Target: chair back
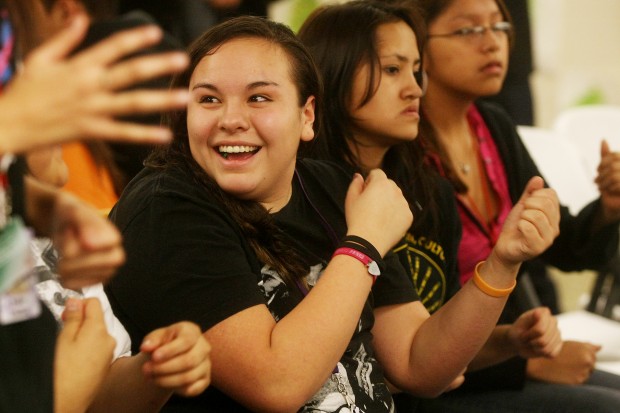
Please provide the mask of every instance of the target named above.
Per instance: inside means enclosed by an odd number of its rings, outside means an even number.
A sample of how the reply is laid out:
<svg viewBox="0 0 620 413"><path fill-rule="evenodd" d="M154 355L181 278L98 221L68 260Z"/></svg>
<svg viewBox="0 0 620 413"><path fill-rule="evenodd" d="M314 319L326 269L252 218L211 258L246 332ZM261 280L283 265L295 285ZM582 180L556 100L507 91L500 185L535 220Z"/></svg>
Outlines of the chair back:
<svg viewBox="0 0 620 413"><path fill-rule="evenodd" d="M569 208L572 214L576 214L587 204L598 197L598 191L593 181L589 177L584 166L584 161L575 143L567 139L563 139L553 130L535 127L523 126L517 126L518 132L527 149L547 183L558 193L558 197L561 203Z"/></svg>
<svg viewBox="0 0 620 413"><path fill-rule="evenodd" d="M558 136L572 141L577 147L583 160L589 179L593 180L596 176L598 165L600 161L600 148L602 139L606 139L613 151L620 151L620 106L612 105L586 105L567 109L560 113L554 122L553 129Z"/></svg>

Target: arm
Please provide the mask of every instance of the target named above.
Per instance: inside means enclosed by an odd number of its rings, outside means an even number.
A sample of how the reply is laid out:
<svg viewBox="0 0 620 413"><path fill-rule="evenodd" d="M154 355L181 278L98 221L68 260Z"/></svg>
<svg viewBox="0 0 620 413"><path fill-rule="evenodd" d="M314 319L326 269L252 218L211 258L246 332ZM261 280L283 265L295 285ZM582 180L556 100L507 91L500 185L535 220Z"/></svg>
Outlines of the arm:
<svg viewBox="0 0 620 413"><path fill-rule="evenodd" d="M58 337L55 356L54 375L55 413L79 413L84 412L95 396L108 371L114 347L114 340L108 335L103 318L103 314L98 300L92 298L83 300L69 299L63 314L64 326Z"/></svg>
<svg viewBox="0 0 620 413"><path fill-rule="evenodd" d="M209 355L210 347L197 325L187 322L179 322L167 327L153 331L143 341L140 354L130 357L122 357L114 361L94 401L87 410L91 413L105 412L134 413L159 411L173 393L185 396L194 396L202 392L208 386L210 379L210 364Z"/></svg>
<svg viewBox="0 0 620 413"><path fill-rule="evenodd" d="M472 282L468 282L456 295L431 317L419 302L402 305L381 307L375 310L376 322L373 331L377 356L385 369L387 378L398 387L413 394L428 397L436 396L445 390L455 378L459 376L488 339L506 302L507 297L492 297L479 290ZM489 284L497 288L507 288L513 284L521 262L541 253L549 246L558 233L559 214L557 197L552 190L543 188L543 181L539 178L533 178L507 219L502 232L493 251L480 270L481 277Z"/></svg>
<svg viewBox="0 0 620 413"><path fill-rule="evenodd" d="M182 54L176 53L121 60L126 56L142 48L156 43L161 37L161 31L154 27L143 27L118 34L74 56L69 56L82 40L87 30L87 19L83 16L78 16L69 27L29 55L25 61L23 69L12 81L0 99L0 153L18 153L48 145L56 144L71 140L86 138L158 143L167 142L170 138L170 132L165 129L124 122L114 117L137 113L156 112L183 107L187 101L187 91L121 91L125 88L148 79L182 70L187 64L187 58Z"/></svg>
<svg viewBox="0 0 620 413"><path fill-rule="evenodd" d="M30 224L40 233L44 235L51 235L55 246L58 250L61 258L59 262L58 269L63 285L69 288L78 288L107 280L124 261L125 257L122 247L120 234L113 224L103 217L93 208L81 202L76 198L69 194L44 185L29 177L25 177L26 205L26 216Z"/></svg>
<svg viewBox="0 0 620 413"><path fill-rule="evenodd" d="M264 305L250 307L222 321L207 331L205 335L212 346L213 384L254 411L295 411L324 384L344 352L352 336L369 293L372 281L365 266L352 257L339 255L331 260L316 285L310 292L291 312L276 323L273 317ZM372 171L365 183L358 174L350 186L345 205L349 233L368 239L383 255L400 239L411 223L411 212L399 188L380 171Z"/></svg>

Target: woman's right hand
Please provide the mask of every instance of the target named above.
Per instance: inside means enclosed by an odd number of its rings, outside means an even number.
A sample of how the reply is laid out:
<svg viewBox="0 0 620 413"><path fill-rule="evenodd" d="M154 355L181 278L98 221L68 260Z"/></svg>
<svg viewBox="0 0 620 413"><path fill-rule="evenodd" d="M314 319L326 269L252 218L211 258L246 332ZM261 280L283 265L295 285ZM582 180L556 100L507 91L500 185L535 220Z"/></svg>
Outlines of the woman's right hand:
<svg viewBox="0 0 620 413"><path fill-rule="evenodd" d="M507 267L516 267L525 261L533 258L545 251L553 242L559 233L559 223L560 219L559 202L556 192L552 189L544 187L544 181L539 177L533 177L528 183L520 199L510 212L505 222L497 242L491 254Z"/></svg>
<svg viewBox="0 0 620 413"><path fill-rule="evenodd" d="M383 256L399 241L410 227L413 221L413 215L406 200L403 195L401 190L394 181L390 180L382 170L376 169L371 171L365 179L359 174L355 174L348 191L345 202L345 210L348 229L348 234L360 236L370 242Z"/></svg>
<svg viewBox="0 0 620 413"><path fill-rule="evenodd" d="M522 314L510 327L507 333L510 340L520 357L527 358L541 357L552 358L556 356L561 352L563 343L561 337L561 333L557 324L557 320L546 307L537 307Z"/></svg>

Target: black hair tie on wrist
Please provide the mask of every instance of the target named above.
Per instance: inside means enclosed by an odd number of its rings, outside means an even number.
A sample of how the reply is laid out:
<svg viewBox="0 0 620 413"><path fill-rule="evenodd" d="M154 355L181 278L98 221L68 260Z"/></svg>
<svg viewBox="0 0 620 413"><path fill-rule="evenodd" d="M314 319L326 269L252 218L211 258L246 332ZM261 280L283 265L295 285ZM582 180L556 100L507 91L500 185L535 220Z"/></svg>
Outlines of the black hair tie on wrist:
<svg viewBox="0 0 620 413"><path fill-rule="evenodd" d="M368 241L361 237L354 235L348 235L343 238L341 243L339 247L346 247L355 249L363 253L375 261L379 268L382 274L385 269L385 263L381 255L375 247Z"/></svg>

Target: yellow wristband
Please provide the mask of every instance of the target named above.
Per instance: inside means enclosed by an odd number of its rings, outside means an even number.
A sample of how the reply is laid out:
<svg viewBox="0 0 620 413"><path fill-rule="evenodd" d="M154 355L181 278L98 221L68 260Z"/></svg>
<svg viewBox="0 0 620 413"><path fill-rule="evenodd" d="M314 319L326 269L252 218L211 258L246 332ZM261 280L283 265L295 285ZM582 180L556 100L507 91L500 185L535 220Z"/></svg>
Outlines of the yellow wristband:
<svg viewBox="0 0 620 413"><path fill-rule="evenodd" d="M476 266L474 271L473 280L474 284L484 293L492 297L498 298L507 296L513 291L516 286L516 279L512 286L508 288L502 289L498 289L491 286L484 281L481 277L479 273L479 267L486 261L480 261Z"/></svg>

